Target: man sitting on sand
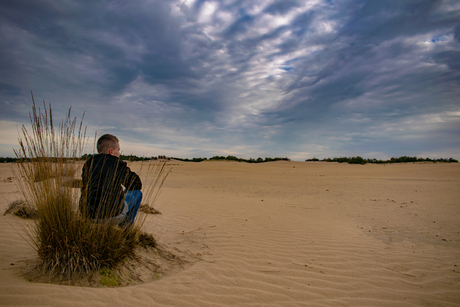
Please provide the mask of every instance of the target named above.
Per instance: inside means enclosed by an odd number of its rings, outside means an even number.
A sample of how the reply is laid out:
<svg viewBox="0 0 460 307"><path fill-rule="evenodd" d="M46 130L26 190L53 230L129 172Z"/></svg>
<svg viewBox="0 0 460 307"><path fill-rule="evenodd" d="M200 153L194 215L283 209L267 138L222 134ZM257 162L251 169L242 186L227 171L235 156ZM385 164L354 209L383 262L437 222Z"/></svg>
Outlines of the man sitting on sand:
<svg viewBox="0 0 460 307"><path fill-rule="evenodd" d="M97 222L103 221L107 222L111 221L119 225L132 225L140 205L142 197L141 189L142 185L140 178L136 173L131 171L126 162L120 159L120 149L119 140L114 136L106 133L97 140L97 148L98 154L88 159L85 163L82 169L82 181L83 185L81 190L80 207L81 213L91 219Z"/></svg>

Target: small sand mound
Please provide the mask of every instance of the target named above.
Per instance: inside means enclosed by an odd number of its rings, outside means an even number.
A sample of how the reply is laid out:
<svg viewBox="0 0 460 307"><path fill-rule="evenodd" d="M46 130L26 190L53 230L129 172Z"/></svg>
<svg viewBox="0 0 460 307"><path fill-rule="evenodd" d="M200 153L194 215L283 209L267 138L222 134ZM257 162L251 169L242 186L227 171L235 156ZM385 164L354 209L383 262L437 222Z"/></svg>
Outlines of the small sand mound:
<svg viewBox="0 0 460 307"><path fill-rule="evenodd" d="M180 251L176 249L172 249L163 244L156 244L151 235L146 234L136 251L136 256L132 259L128 260L113 268L102 268L98 271L94 271L77 275L71 280L64 279L63 276L54 272L44 273L42 266L38 260L29 260L25 262L26 265L23 270L23 275L29 282L57 284L64 284L82 287L119 287L130 286L150 282L181 271L199 260L199 258L186 251Z"/></svg>

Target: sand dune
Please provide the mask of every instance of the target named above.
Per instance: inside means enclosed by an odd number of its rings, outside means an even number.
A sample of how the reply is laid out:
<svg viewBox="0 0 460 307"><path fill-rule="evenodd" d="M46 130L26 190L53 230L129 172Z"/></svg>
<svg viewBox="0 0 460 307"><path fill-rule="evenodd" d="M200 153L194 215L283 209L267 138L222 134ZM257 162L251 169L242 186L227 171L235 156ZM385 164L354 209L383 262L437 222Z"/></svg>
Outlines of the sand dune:
<svg viewBox="0 0 460 307"><path fill-rule="evenodd" d="M145 230L154 234L159 242L169 250L183 256L188 263L169 269L165 265L165 276L138 285L115 288L92 288L28 282L21 274L22 270L34 255L33 248L21 237L24 221L8 214L0 218L0 306L217 306L460 306L460 164L355 165L328 163L279 162L259 164L224 162L187 163L171 161L173 169L164 186L156 207L163 214L149 216L144 226ZM4 212L9 202L20 197L15 184L6 178L12 177L9 164L0 165L0 212Z"/></svg>

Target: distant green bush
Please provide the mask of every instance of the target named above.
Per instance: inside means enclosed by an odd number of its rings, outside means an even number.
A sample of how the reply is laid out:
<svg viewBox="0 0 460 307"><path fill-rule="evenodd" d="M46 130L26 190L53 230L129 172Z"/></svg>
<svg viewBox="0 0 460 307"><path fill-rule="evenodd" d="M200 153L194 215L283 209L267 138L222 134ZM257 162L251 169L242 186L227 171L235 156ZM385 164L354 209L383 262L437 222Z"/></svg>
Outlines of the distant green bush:
<svg viewBox="0 0 460 307"><path fill-rule="evenodd" d="M205 161L208 159L206 158L191 158L193 159L183 158L171 157L171 159L173 159L186 162L200 162Z"/></svg>
<svg viewBox="0 0 460 307"><path fill-rule="evenodd" d="M348 163L351 164L361 164L363 165L367 163L367 160L366 160L359 156L355 157L353 157L348 160Z"/></svg>

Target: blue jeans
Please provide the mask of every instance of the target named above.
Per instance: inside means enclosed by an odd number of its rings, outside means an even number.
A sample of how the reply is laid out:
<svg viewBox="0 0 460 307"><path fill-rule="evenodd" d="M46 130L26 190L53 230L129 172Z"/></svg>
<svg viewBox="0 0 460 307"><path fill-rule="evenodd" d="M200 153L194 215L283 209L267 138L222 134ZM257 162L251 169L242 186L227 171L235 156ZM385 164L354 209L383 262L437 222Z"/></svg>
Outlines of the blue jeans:
<svg viewBox="0 0 460 307"><path fill-rule="evenodd" d="M142 200L142 192L139 190L130 190L125 193L125 201L127 205L128 209L128 210L125 222L127 224L133 224Z"/></svg>

